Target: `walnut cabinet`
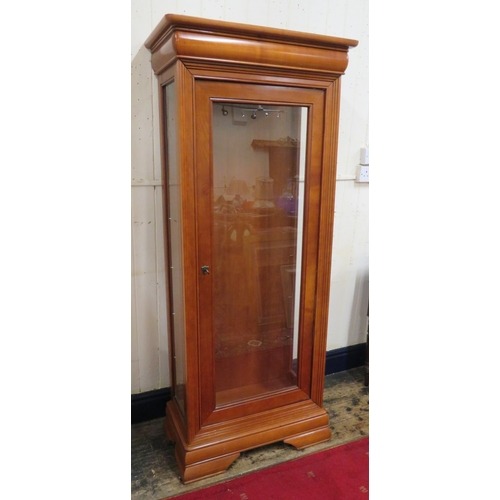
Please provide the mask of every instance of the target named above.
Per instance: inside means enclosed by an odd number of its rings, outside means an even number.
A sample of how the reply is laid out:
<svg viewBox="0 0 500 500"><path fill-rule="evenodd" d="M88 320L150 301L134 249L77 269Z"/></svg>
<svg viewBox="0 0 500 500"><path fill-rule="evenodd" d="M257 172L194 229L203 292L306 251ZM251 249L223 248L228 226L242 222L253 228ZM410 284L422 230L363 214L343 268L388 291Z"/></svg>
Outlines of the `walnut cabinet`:
<svg viewBox="0 0 500 500"><path fill-rule="evenodd" d="M322 407L328 311L341 76L348 65L348 50L358 44L353 40L167 14L144 43L151 52L151 63L158 80L160 112L170 357L172 397L166 408L165 431L176 447L176 456L182 480L187 483L225 471L242 451L282 440L298 449L331 439L328 416Z"/></svg>

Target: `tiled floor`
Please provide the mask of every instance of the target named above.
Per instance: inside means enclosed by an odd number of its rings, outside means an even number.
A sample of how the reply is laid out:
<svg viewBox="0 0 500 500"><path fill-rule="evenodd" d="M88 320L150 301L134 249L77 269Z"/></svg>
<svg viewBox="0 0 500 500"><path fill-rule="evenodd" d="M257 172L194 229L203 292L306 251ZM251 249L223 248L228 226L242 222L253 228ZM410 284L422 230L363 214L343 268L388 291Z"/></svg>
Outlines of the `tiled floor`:
<svg viewBox="0 0 500 500"><path fill-rule="evenodd" d="M132 469L131 500L158 500L174 496L220 482L311 453L342 444L368 435L369 420L368 401L368 388L364 386L364 368L360 367L325 377L324 406L330 417L330 427L332 431L331 441L310 447L300 451L281 442L244 452L223 474L187 485L183 485L179 478L174 453L174 446L165 439L163 431L163 418L132 425Z"/></svg>

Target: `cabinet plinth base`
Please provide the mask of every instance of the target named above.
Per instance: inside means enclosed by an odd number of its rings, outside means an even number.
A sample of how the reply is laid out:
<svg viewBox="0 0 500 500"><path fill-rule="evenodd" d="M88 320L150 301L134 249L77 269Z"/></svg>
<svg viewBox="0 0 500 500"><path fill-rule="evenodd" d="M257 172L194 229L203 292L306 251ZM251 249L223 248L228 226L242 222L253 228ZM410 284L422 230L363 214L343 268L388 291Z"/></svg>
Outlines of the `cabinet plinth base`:
<svg viewBox="0 0 500 500"><path fill-rule="evenodd" d="M199 480L217 475L225 472L229 467L240 455L240 453L236 453L213 459L208 461L187 466L181 471L181 477L184 484L188 484ZM176 451L176 457L177 455L177 449Z"/></svg>
<svg viewBox="0 0 500 500"><path fill-rule="evenodd" d="M184 420L174 402L170 401L167 405L166 417L164 426L167 438L175 443L175 454L181 479L185 484L223 473L240 455L243 451L281 441L300 449L329 440L331 436L328 416L325 410L311 401L304 401L253 415L211 425L201 429L191 442L187 444Z"/></svg>
<svg viewBox="0 0 500 500"><path fill-rule="evenodd" d="M289 438L284 440L285 443L293 446L297 449L301 449L317 444L324 442L329 441L331 437L331 431L329 427L327 428L317 429L317 430L299 435L295 436Z"/></svg>

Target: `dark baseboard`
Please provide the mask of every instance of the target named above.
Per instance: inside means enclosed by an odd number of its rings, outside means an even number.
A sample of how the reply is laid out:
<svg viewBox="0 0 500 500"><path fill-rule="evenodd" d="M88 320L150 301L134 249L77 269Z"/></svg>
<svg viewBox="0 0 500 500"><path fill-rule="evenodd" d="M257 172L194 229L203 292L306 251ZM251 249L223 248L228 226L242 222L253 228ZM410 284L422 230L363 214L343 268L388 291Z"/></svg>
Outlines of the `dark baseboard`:
<svg viewBox="0 0 500 500"><path fill-rule="evenodd" d="M355 345L327 351L325 369L325 375L329 375L335 373L359 367L364 365L366 357L366 343L363 343Z"/></svg>
<svg viewBox="0 0 500 500"><path fill-rule="evenodd" d="M170 397L170 388L164 388L130 396L131 397L131 423L134 424L163 417L165 414L165 406ZM352 346L331 350L326 353L325 376L358 367L363 366L365 362L366 354L366 342Z"/></svg>
<svg viewBox="0 0 500 500"><path fill-rule="evenodd" d="M134 424L158 418L165 416L165 407L167 402L170 398L170 387L131 395L131 423Z"/></svg>

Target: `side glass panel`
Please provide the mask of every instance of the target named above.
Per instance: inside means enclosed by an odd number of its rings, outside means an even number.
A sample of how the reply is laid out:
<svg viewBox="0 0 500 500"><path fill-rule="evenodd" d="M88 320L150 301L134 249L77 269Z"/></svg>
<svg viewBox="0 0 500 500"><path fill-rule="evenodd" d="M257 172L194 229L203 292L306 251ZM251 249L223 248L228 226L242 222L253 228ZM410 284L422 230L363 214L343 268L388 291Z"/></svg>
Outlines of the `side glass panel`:
<svg viewBox="0 0 500 500"><path fill-rule="evenodd" d="M175 357L173 376L174 396L181 410L185 415L186 369L185 328L184 307L183 256L182 246L181 191L180 165L178 155L177 116L177 107L175 81L164 86L166 130L167 167L166 165L167 177L167 239L169 260L168 267L169 277L170 313L169 317L171 337L172 341L170 345Z"/></svg>
<svg viewBox="0 0 500 500"><path fill-rule="evenodd" d="M301 272L305 166L308 108L298 106L274 106L233 102L223 103L213 103L213 156L212 160L213 232L213 293L215 336L215 379L216 405L221 406L297 386L297 355Z"/></svg>

